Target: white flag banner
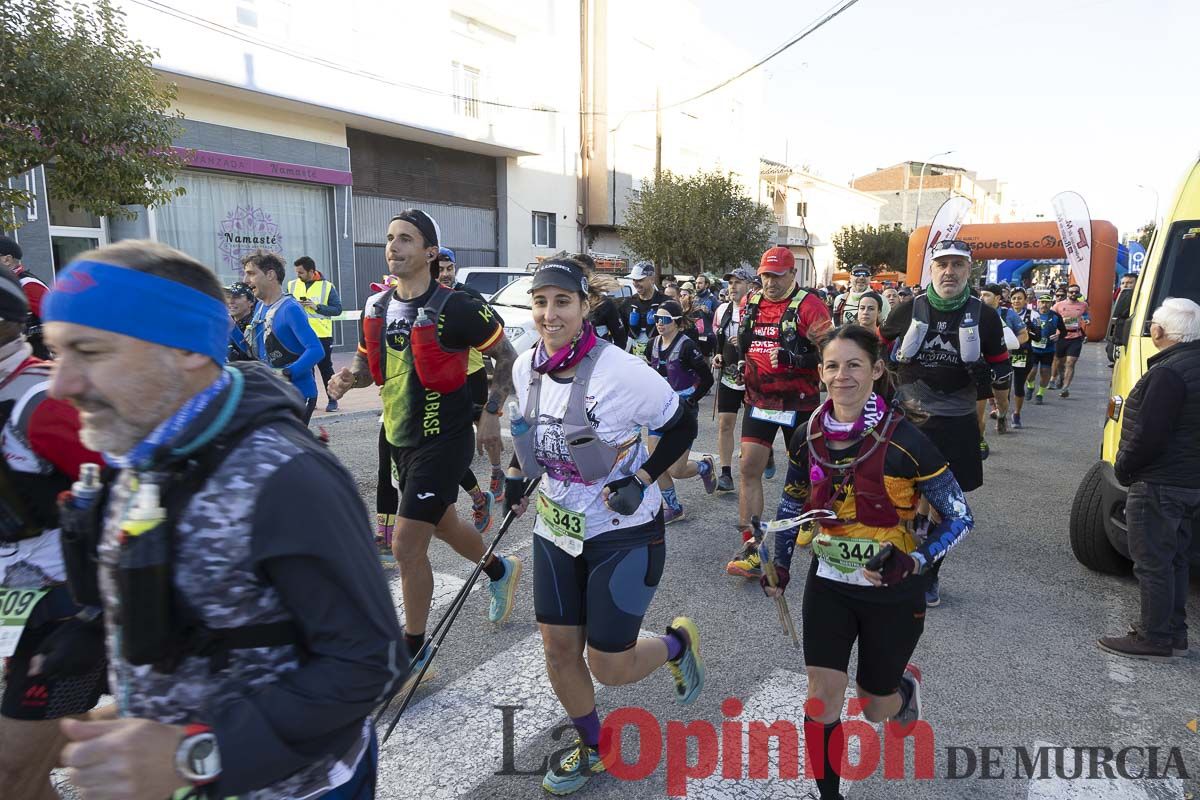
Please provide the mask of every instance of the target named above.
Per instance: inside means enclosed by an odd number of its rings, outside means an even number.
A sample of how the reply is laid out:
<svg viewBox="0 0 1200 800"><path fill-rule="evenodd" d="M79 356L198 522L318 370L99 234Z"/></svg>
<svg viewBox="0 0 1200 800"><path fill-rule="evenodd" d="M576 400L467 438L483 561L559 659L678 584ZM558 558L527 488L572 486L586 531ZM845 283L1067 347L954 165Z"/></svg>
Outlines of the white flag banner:
<svg viewBox="0 0 1200 800"><path fill-rule="evenodd" d="M1083 297L1088 297L1092 256L1092 230L1090 212L1084 198L1076 192L1068 191L1057 194L1052 200L1057 222L1070 270L1080 288Z"/></svg>
<svg viewBox="0 0 1200 800"><path fill-rule="evenodd" d="M957 236L963 221L972 204L972 199L962 196L951 196L942 205L937 212L931 224L924 251L924 259L921 276L921 285L925 286L929 284L931 277L930 269L932 260L932 248L937 242L948 239L952 239Z"/></svg>

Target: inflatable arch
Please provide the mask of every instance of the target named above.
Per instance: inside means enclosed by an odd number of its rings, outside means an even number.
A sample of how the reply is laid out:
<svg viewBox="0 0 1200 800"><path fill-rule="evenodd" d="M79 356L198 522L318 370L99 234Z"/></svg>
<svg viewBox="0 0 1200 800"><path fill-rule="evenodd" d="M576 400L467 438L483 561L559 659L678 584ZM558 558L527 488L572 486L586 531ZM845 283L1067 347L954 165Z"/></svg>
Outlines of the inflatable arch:
<svg viewBox="0 0 1200 800"><path fill-rule="evenodd" d="M1056 222L1029 223L968 224L961 227L957 238L970 245L975 260L1000 259L1029 260L1041 258L1061 259L1066 257ZM1100 341L1104 337L1110 317L1118 251L1117 229L1111 222L1094 219L1091 224L1093 252L1088 294L1091 321L1085 328L1089 341ZM911 234L908 247L906 283L911 286L920 286L925 247L930 226L922 226Z"/></svg>

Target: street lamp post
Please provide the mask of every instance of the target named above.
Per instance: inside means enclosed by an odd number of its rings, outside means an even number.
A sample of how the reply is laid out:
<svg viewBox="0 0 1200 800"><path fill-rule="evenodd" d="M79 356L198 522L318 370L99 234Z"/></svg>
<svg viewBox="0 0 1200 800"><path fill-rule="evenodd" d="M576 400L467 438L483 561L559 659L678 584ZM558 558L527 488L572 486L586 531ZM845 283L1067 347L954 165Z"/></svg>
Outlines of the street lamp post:
<svg viewBox="0 0 1200 800"><path fill-rule="evenodd" d="M918 193L916 203L916 210L914 216L914 232L918 226L921 197L923 189L923 179L925 170L932 158L940 157L954 153L956 151L952 150L935 154L930 156L922 163L922 167L919 179Z"/></svg>
<svg viewBox="0 0 1200 800"><path fill-rule="evenodd" d="M1155 197L1155 208L1153 221L1156 227L1158 225L1159 205L1159 194L1156 189L1141 184L1137 184L1137 187L1153 193Z"/></svg>

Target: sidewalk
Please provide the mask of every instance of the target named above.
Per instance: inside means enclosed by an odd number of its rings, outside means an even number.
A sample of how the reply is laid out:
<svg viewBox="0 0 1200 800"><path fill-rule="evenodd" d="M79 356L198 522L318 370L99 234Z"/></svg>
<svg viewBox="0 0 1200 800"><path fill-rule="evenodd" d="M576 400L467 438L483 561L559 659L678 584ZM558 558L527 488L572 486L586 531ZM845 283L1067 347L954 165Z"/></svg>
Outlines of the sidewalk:
<svg viewBox="0 0 1200 800"><path fill-rule="evenodd" d="M317 406L312 418L315 421L335 418L357 412L366 412L379 413L383 410L378 386L372 386L351 390L339 403L339 411L329 413L324 411L327 400L323 387L318 387L318 399ZM354 353L334 353L332 359L335 374L344 367L349 367L354 357ZM318 384L320 379L318 374Z"/></svg>

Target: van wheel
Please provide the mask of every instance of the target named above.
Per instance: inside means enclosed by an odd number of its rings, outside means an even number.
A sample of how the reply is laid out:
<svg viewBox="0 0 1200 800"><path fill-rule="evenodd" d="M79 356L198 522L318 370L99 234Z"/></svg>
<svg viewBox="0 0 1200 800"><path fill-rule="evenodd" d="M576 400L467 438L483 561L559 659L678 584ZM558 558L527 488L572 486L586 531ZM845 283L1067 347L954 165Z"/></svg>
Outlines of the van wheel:
<svg viewBox="0 0 1200 800"><path fill-rule="evenodd" d="M1125 575L1131 571L1131 562L1119 553L1108 540L1104 525L1105 512L1102 494L1102 464L1098 462L1086 473L1075 494L1070 516L1070 542L1073 553L1080 563L1092 570L1106 574Z"/></svg>

